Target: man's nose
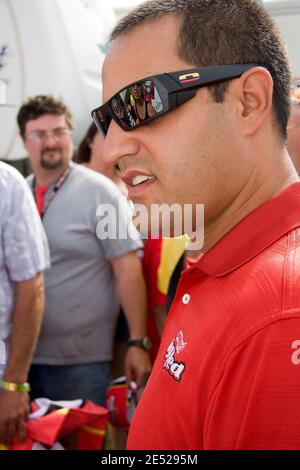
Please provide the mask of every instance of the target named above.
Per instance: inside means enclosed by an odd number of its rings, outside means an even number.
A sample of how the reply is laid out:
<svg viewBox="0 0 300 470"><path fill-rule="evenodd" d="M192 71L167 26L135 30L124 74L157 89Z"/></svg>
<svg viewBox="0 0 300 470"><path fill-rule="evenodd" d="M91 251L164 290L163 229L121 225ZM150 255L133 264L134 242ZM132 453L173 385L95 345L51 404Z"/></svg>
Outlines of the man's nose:
<svg viewBox="0 0 300 470"><path fill-rule="evenodd" d="M46 133L43 137L43 144L48 144L46 145L52 144L50 145L56 146L57 142L57 140L55 136L51 133L47 134Z"/></svg>
<svg viewBox="0 0 300 470"><path fill-rule="evenodd" d="M135 131L127 132L122 129L112 120L109 127L105 140L104 145L103 160L107 163L115 165L118 164L119 159L125 156L135 155L139 152L140 144L136 137Z"/></svg>

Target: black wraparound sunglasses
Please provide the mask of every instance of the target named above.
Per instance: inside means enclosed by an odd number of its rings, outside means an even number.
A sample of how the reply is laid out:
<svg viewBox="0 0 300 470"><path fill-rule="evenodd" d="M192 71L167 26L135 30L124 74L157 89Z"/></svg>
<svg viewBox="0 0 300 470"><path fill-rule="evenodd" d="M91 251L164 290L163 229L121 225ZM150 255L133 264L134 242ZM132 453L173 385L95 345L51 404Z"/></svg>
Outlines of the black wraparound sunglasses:
<svg viewBox="0 0 300 470"><path fill-rule="evenodd" d="M162 115L172 110L194 97L198 88L218 83L239 77L250 68L259 65L254 63L249 63L245 64L219 65L201 67L156 75L148 77L128 85L113 96L104 104L91 112L92 117L100 133L105 137L112 119L125 131L130 131L140 126L147 124Z"/></svg>

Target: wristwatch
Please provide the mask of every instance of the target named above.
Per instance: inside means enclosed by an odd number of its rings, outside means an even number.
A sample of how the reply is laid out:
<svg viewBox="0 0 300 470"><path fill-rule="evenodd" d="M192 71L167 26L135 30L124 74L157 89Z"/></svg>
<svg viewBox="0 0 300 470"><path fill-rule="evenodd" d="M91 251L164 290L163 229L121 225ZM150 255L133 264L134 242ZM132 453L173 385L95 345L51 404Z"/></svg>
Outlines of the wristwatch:
<svg viewBox="0 0 300 470"><path fill-rule="evenodd" d="M147 336L146 336L142 338L129 340L127 344L129 346L127 347L134 346L141 348L146 351L148 351L150 350L152 345L151 342L150 338Z"/></svg>

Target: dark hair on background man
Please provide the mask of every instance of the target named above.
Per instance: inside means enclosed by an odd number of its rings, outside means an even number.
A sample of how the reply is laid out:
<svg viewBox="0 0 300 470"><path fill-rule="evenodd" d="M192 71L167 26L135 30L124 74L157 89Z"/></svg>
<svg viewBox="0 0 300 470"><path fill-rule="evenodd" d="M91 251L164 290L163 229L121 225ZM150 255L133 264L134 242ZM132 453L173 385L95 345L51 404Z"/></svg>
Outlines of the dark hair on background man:
<svg viewBox="0 0 300 470"><path fill-rule="evenodd" d="M26 125L28 121L36 119L46 114L58 115L65 116L67 124L71 130L73 127L73 121L71 113L66 105L62 101L51 96L43 95L36 95L38 96L31 97L22 105L18 113L17 117L17 121L19 128L20 135L24 137L25 133Z"/></svg>
<svg viewBox="0 0 300 470"><path fill-rule="evenodd" d="M287 51L277 27L265 9L255 0L151 0L142 4L121 19L111 34L111 42L123 34L127 33L134 27L170 14L179 16L182 20L178 38L177 51L180 58L186 62L198 66L223 64L256 63L267 68L274 80L273 101L273 107L276 120L281 135L285 140L287 136L286 129L290 111L290 97L291 75ZM217 102L222 102L228 87L228 81L220 84L208 87L213 99Z"/></svg>
<svg viewBox="0 0 300 470"><path fill-rule="evenodd" d="M78 147L78 149L76 153L75 160L78 163L86 163L90 161L91 157L91 151L90 144L93 142L94 138L98 131L96 125L92 122L86 133L82 139Z"/></svg>

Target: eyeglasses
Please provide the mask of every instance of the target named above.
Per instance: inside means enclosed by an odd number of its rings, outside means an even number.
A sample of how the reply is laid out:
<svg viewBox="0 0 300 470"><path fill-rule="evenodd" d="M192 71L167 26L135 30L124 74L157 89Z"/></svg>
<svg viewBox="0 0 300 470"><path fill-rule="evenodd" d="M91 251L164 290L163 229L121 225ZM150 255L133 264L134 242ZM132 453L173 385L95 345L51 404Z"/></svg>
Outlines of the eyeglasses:
<svg viewBox="0 0 300 470"><path fill-rule="evenodd" d="M239 77L250 68L259 65L254 63L240 64L208 66L184 70L152 76L148 77L126 86L113 96L104 104L91 112L92 117L100 133L105 137L112 119L125 131L130 131L150 122L162 115L174 109L194 97L198 88L218 83ZM141 88L144 91L138 95L133 91Z"/></svg>
<svg viewBox="0 0 300 470"><path fill-rule="evenodd" d="M50 132L39 130L33 131L27 135L27 138L33 142L34 143L41 143L46 141L49 137L49 136L53 138L55 140L61 140L71 135L71 130L66 128L57 128Z"/></svg>

